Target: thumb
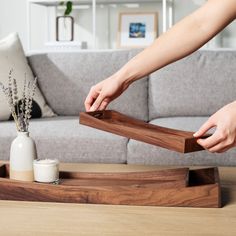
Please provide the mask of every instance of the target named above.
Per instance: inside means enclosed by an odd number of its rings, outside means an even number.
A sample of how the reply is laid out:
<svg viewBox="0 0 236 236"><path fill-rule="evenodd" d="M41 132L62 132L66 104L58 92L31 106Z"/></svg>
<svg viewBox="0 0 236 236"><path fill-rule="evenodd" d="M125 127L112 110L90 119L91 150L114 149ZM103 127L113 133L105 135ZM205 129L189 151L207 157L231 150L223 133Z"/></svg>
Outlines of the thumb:
<svg viewBox="0 0 236 236"><path fill-rule="evenodd" d="M216 123L212 122L209 118L199 129L199 130L192 135L197 138L198 138L202 136L209 130L216 125L214 124Z"/></svg>
<svg viewBox="0 0 236 236"><path fill-rule="evenodd" d="M96 111L100 106L104 99L104 96L101 92L94 102L89 111Z"/></svg>

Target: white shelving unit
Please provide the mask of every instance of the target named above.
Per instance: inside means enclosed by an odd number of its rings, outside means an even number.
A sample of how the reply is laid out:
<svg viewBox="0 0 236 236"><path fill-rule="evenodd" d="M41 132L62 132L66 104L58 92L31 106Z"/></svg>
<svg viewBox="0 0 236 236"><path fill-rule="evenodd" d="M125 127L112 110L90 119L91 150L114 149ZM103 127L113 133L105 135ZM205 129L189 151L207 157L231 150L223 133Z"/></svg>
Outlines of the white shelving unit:
<svg viewBox="0 0 236 236"><path fill-rule="evenodd" d="M167 22L169 22L168 27L168 28L172 26L173 22L173 1L175 0L72 0L73 4L76 9L76 6L85 5L92 5L92 24L93 46L94 50L96 47L96 5L99 4L122 4L143 3L154 3L161 2L162 4L162 9L163 31L164 33L167 29ZM61 1L62 0L27 0L27 47L28 51L31 51L31 45L32 47L31 38L31 26L32 28L31 20L33 16L32 15L31 8L32 4L34 4L44 6L48 8L49 7L55 7L55 13L57 7ZM49 36L49 30L50 30L48 25L48 38Z"/></svg>

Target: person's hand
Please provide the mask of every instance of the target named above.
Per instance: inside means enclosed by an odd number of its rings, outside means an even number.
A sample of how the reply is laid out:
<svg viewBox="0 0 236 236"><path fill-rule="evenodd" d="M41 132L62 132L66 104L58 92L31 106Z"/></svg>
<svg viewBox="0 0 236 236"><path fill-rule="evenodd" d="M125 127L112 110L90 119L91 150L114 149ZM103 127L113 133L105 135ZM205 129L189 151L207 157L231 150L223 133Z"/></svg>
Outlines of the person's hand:
<svg viewBox="0 0 236 236"><path fill-rule="evenodd" d="M205 139L198 139L197 142L205 149L213 153L216 152L220 153L224 152L233 147L236 146L236 101L225 106L218 111L209 118L194 135L194 137L199 138L212 128L216 126L216 131L209 137Z"/></svg>
<svg viewBox="0 0 236 236"><path fill-rule="evenodd" d="M90 91L84 103L86 111L105 110L109 103L120 95L128 88L128 84L125 81L121 80L114 76L112 76L91 87Z"/></svg>

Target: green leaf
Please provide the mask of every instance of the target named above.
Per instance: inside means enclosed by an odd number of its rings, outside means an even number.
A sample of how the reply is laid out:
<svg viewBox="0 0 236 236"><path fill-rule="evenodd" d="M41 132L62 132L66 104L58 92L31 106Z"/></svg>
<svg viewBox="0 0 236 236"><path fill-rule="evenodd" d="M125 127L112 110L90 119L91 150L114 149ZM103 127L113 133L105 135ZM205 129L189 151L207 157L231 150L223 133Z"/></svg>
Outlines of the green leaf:
<svg viewBox="0 0 236 236"><path fill-rule="evenodd" d="M63 1L62 1L58 4L61 6L63 6L65 2Z"/></svg>
<svg viewBox="0 0 236 236"><path fill-rule="evenodd" d="M71 11L72 13L73 7L73 3L71 1L67 1L66 5L66 9L64 15L70 15Z"/></svg>

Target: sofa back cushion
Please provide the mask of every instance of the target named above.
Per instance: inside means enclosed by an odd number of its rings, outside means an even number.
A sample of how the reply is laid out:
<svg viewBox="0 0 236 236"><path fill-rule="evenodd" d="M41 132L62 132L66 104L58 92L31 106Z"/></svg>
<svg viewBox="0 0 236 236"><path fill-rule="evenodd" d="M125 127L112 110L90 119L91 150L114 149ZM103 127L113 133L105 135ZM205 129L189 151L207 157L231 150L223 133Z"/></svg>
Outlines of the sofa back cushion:
<svg viewBox="0 0 236 236"><path fill-rule="evenodd" d="M151 120L158 117L179 116L207 116L212 114L220 108L230 102L236 99L236 51L232 50L200 50L185 58L167 66L152 74L149 79L149 119Z"/></svg>
<svg viewBox="0 0 236 236"><path fill-rule="evenodd" d="M21 107L22 102L24 99L23 92L24 90L27 95L29 90L24 88L25 84L28 88L28 83L31 83L30 88L34 81L34 77L32 72L29 66L19 37L17 33L11 33L5 38L0 40L0 121L4 121L13 119L8 102L3 90L9 87L13 90L12 102L15 107ZM46 102L41 92L37 85L36 88L32 103L32 108L31 117L34 118L46 117L50 117L55 115ZM16 90L13 82L15 78L15 84L17 89ZM21 113L16 110L17 115ZM9 81L9 77L11 78Z"/></svg>
<svg viewBox="0 0 236 236"><path fill-rule="evenodd" d="M50 105L58 115L78 115L80 111L84 111L84 101L92 85L93 85L113 74L138 52L138 50L122 50L116 51L109 50L107 51L85 51L69 53L52 53L33 55L29 56L29 62L33 71L38 78L38 82L43 93ZM127 91L110 105L108 109L113 109L143 120L148 120L148 113L147 98L148 86L147 77L130 86Z"/></svg>

